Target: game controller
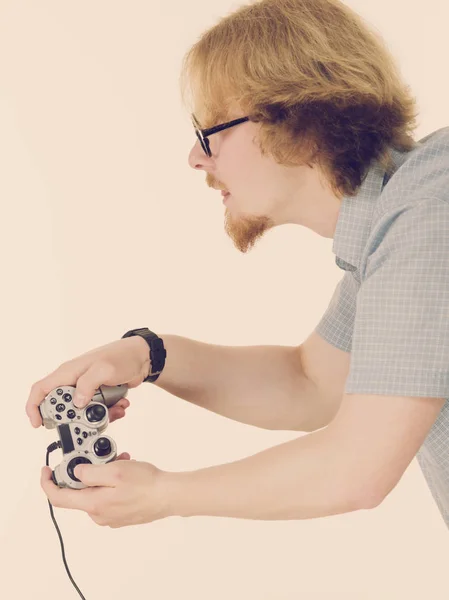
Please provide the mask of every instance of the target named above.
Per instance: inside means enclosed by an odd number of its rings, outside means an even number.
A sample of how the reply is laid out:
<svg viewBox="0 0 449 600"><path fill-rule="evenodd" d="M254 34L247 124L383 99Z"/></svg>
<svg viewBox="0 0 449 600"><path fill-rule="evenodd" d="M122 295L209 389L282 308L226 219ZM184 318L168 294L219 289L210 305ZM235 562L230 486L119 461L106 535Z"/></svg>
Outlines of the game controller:
<svg viewBox="0 0 449 600"><path fill-rule="evenodd" d="M117 455L117 449L115 441L109 436L103 434L109 422L109 416L108 409L121 399L127 395L128 387L125 383L117 386L100 386L88 404L82 408L76 408L72 401L76 388L72 386L60 386L50 391L39 406L43 424L46 429L57 429L59 437L59 447L63 450L64 460L52 471L52 480L56 485L73 489L82 489L86 487L74 474L75 466L82 463L93 464L103 464L113 461Z"/></svg>

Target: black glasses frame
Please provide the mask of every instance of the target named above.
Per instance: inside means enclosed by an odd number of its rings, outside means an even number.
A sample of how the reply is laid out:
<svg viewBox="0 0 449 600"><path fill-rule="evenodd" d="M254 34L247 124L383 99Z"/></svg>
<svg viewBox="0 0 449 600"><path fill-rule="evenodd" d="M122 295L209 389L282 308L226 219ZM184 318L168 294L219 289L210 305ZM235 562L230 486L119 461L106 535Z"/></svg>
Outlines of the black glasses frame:
<svg viewBox="0 0 449 600"><path fill-rule="evenodd" d="M208 137L213 134L235 126L239 124L250 120L250 117L243 117L224 123L215 126L210 128L201 129L199 124L194 114L191 114L192 122L197 136L201 144L203 150L209 158L212 154L210 148Z"/></svg>

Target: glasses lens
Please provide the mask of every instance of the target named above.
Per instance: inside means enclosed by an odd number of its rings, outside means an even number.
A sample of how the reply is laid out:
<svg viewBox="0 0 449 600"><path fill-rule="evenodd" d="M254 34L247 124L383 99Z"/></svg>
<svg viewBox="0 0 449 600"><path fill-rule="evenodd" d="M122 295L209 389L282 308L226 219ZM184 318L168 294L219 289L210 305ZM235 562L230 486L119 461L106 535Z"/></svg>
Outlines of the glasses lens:
<svg viewBox="0 0 449 600"><path fill-rule="evenodd" d="M208 145L208 140L204 138L203 137L200 131L195 127L195 131L198 138L200 142L202 148L206 155L210 157L211 155Z"/></svg>
<svg viewBox="0 0 449 600"><path fill-rule="evenodd" d="M201 145L203 149L203 151L206 151L205 146L205 144L203 138L201 134L195 126L195 130L198 140L199 140Z"/></svg>
<svg viewBox="0 0 449 600"><path fill-rule="evenodd" d="M200 142L202 148L206 155L210 157L211 155L209 148L208 140L204 139L200 131L200 127L194 115L191 115L193 127L194 127L196 135L198 138Z"/></svg>

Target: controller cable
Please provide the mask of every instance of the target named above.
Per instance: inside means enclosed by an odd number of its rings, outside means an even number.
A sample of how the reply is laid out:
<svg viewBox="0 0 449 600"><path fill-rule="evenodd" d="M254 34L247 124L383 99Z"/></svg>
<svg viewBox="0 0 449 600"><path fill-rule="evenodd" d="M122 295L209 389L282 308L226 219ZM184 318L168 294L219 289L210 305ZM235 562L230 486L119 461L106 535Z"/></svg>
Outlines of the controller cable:
<svg viewBox="0 0 449 600"><path fill-rule="evenodd" d="M54 524L60 541L62 553L63 561L68 575L72 583L82 599L86 600L84 595L82 593L73 579L69 569L66 561L65 554L64 546L61 534L58 525L54 516L53 507L49 500L47 499L49 506L51 517ZM58 441L51 444L47 447L46 460L46 466L49 466L49 454L55 450L61 447L61 443L62 442Z"/></svg>

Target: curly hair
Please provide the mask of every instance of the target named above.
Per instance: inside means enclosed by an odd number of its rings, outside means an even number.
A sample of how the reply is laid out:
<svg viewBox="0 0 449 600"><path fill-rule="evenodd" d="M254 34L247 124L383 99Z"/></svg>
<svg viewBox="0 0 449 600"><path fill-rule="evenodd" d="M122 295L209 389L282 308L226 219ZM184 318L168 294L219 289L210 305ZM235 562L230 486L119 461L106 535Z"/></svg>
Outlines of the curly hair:
<svg viewBox="0 0 449 600"><path fill-rule="evenodd" d="M191 108L205 128L233 118L231 107L236 106L252 121L260 124L258 139L262 154L269 154L280 164L291 166L318 163L336 195L356 195L373 161L379 161L388 172L391 166L389 148L411 150L415 145L412 134L416 126L416 100L401 78L399 70L381 37L370 28L357 13L338 0L260 0L241 7L204 32L184 56L180 78L182 100L186 104L187 90L191 92Z"/></svg>

